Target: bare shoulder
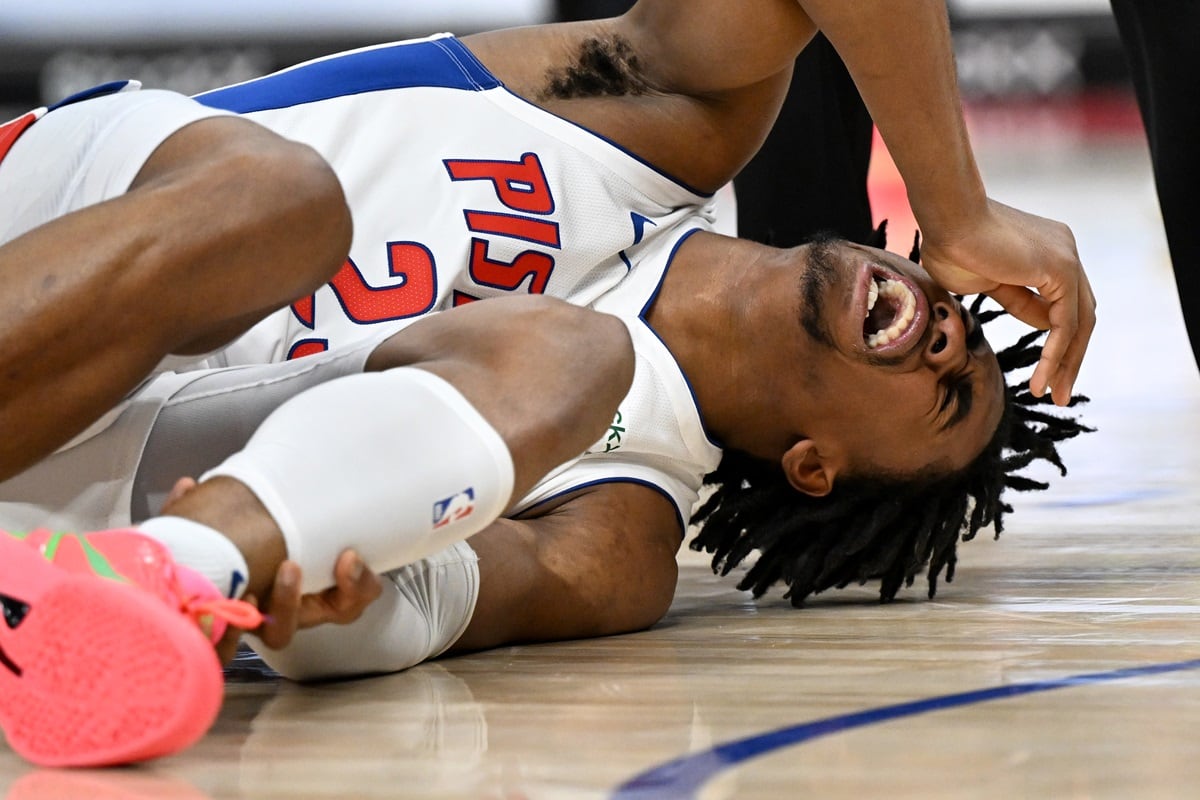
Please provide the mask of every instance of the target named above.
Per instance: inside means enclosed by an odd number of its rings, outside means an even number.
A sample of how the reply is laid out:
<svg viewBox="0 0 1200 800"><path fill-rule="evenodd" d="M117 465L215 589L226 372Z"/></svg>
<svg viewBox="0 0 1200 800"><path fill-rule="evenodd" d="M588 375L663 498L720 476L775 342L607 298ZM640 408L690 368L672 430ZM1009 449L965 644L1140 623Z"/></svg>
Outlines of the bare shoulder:
<svg viewBox="0 0 1200 800"><path fill-rule="evenodd" d="M542 107L605 136L672 175L701 189L714 190L728 180L757 149L772 123L788 83L794 58L812 36L813 28L794 0L745 0L736 4L715 0L642 0L628 14L608 20L528 27L479 34L463 39L469 48L513 92Z"/></svg>

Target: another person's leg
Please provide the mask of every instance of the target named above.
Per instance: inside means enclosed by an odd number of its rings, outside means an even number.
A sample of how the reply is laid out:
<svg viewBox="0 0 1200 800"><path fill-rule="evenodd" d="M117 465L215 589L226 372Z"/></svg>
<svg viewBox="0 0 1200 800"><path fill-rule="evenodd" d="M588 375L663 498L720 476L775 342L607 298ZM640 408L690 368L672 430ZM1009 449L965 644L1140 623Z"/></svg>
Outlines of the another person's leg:
<svg viewBox="0 0 1200 800"><path fill-rule="evenodd" d="M835 50L820 34L798 57L789 91L779 117L759 152L734 180L738 199L738 233L741 237L780 247L798 246L819 232L831 232L853 241L867 242L874 227L866 186L873 132L872 122L854 84Z"/></svg>
<svg viewBox="0 0 1200 800"><path fill-rule="evenodd" d="M1112 6L1130 67L1148 139L1159 201L1182 309L1194 357L1200 366L1200 226L1195 223L1200 206L1196 198L1196 185L1200 180L1200 148L1196 147L1200 131L1200 53L1195 46L1200 33L1200 4L1186 0L1112 0Z"/></svg>

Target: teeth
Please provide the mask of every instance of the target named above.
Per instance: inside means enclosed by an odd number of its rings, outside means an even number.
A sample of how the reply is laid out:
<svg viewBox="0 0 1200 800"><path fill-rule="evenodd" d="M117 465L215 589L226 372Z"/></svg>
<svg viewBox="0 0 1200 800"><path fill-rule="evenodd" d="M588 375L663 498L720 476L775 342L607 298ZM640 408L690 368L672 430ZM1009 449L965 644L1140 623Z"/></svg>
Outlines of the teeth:
<svg viewBox="0 0 1200 800"><path fill-rule="evenodd" d="M872 309L880 296L895 300L901 309L888 328L866 336L867 348L881 347L896 339L907 330L915 314L916 298L906 285L898 281L888 279L880 284L873 281L868 294L868 311Z"/></svg>

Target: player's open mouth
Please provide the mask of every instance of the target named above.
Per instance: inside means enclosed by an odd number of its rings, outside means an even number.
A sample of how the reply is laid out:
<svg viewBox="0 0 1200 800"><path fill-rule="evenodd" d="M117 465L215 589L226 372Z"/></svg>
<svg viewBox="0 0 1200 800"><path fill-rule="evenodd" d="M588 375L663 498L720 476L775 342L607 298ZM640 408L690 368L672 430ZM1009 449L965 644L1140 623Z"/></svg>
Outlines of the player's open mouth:
<svg viewBox="0 0 1200 800"><path fill-rule="evenodd" d="M928 314L922 312L927 304L921 291L905 276L882 268L878 265L869 265L864 275L865 287L860 290L862 295L862 336L867 349L873 352L892 351L903 347L920 334L921 322Z"/></svg>

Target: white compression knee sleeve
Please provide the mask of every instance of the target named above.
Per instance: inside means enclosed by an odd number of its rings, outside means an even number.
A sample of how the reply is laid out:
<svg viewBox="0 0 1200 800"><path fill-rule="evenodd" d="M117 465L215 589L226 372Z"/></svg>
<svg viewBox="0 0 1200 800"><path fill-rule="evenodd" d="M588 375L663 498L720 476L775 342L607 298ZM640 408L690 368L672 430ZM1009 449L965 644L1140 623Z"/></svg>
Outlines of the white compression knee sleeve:
<svg viewBox="0 0 1200 800"><path fill-rule="evenodd" d="M460 542L429 557L382 575L383 594L368 607L359 619L347 625L324 625L298 631L290 643L282 650L271 650L255 637L247 636L253 647L268 665L289 679L302 681L354 677L399 671L440 655L462 636L473 614L479 590L478 558L467 542Z"/></svg>
<svg viewBox="0 0 1200 800"><path fill-rule="evenodd" d="M343 377L309 389L284 403L264 421L243 449L203 477L229 476L243 483L259 498L283 532L289 557L303 568L303 591L314 592L332 585L332 571L339 553L353 547L373 571L384 572L409 564L468 537L494 521L508 505L513 487L513 461L500 435L457 390L441 378L418 368L403 368Z"/></svg>

